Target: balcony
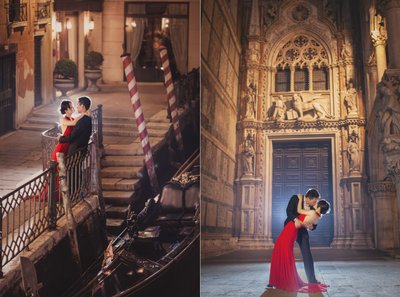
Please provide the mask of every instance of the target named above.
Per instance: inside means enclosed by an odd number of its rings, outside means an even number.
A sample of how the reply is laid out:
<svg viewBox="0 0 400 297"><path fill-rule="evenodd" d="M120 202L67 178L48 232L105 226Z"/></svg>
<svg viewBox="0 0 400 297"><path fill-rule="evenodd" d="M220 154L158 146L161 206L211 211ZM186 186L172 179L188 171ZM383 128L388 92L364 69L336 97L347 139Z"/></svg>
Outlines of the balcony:
<svg viewBox="0 0 400 297"><path fill-rule="evenodd" d="M15 31L22 31L27 25L27 3L5 3L5 8L8 12L8 17L9 25L10 29L11 29Z"/></svg>

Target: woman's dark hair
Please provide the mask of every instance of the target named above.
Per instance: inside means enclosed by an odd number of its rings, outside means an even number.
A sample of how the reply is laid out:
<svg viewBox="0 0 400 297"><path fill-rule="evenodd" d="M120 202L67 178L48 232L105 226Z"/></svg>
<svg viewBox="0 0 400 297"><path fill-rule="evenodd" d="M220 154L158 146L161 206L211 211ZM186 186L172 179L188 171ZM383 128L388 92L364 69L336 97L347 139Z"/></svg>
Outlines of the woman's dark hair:
<svg viewBox="0 0 400 297"><path fill-rule="evenodd" d="M91 105L91 99L89 97L85 96L81 97L78 100L79 103L85 106L86 110L89 110Z"/></svg>
<svg viewBox="0 0 400 297"><path fill-rule="evenodd" d="M60 105L60 110L59 110L62 115L63 115L67 112L65 111L70 108L70 104L73 103L69 100L63 100Z"/></svg>
<svg viewBox="0 0 400 297"><path fill-rule="evenodd" d="M305 196L310 199L318 199L320 196L319 192L315 189L312 188L310 189L306 192Z"/></svg>
<svg viewBox="0 0 400 297"><path fill-rule="evenodd" d="M318 201L317 206L318 207L320 207L320 213L323 214L328 214L330 211L330 203L327 201L323 199L322 199Z"/></svg>

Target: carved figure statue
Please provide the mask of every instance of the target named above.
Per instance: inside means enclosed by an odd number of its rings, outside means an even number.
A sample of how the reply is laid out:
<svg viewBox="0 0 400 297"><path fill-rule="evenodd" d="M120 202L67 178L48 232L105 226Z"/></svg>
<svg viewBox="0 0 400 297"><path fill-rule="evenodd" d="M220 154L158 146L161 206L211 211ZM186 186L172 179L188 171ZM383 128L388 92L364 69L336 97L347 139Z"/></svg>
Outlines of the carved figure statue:
<svg viewBox="0 0 400 297"><path fill-rule="evenodd" d="M353 82L350 78L347 90L345 96L344 100L347 110L347 112L349 115L358 113L357 102L357 92L355 88L354 87Z"/></svg>
<svg viewBox="0 0 400 297"><path fill-rule="evenodd" d="M351 45L347 42L342 45L342 46L340 55L342 59L344 59L351 58L352 56L352 50Z"/></svg>
<svg viewBox="0 0 400 297"><path fill-rule="evenodd" d="M305 112L310 112L313 114L313 118L317 117L319 119L330 118L334 118L328 112L323 105L317 102L304 102L303 98L299 94L295 93L292 100L293 105L293 109L297 112L299 116L300 117L297 118L302 119ZM316 98L312 99L316 101Z"/></svg>
<svg viewBox="0 0 400 297"><path fill-rule="evenodd" d="M379 107L377 109L377 115L380 120L381 124L381 128L383 131L384 138L393 135L400 136L400 103L399 80L392 78L391 80L387 80L383 79L377 86Z"/></svg>
<svg viewBox="0 0 400 297"><path fill-rule="evenodd" d="M271 119L275 121L280 121L285 119L286 106L283 100L283 95L279 95L278 99L275 100L274 104L273 113Z"/></svg>
<svg viewBox="0 0 400 297"><path fill-rule="evenodd" d="M242 153L242 161L243 173L246 174L253 174L254 170L254 158L255 154L254 145L254 141L251 135L249 134L248 134L244 142L244 147Z"/></svg>
<svg viewBox="0 0 400 297"><path fill-rule="evenodd" d="M246 102L245 118L252 118L252 120L255 116L256 106L256 88L253 82L253 80L247 88L246 93L246 94L244 98L245 104Z"/></svg>
<svg viewBox="0 0 400 297"><path fill-rule="evenodd" d="M359 137L356 131L354 129L350 135L349 134L347 153L348 153L349 163L349 172L359 172L360 170L360 151L358 141Z"/></svg>

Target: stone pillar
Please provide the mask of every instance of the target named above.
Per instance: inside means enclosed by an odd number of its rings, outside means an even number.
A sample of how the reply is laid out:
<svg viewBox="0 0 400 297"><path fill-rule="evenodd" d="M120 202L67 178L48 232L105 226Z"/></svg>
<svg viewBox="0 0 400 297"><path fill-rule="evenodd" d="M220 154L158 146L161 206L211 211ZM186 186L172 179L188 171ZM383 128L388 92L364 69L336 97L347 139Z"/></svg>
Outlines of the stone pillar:
<svg viewBox="0 0 400 297"><path fill-rule="evenodd" d="M397 201L396 206L393 205L396 219L394 220L396 224L394 227L395 231L395 248L399 248L400 212L400 121L398 120L400 117L400 105L399 101L400 97L398 91L400 84L400 69L387 69L382 80L378 85L377 92L378 94L376 100L381 103L380 106L376 112L379 116L379 128L382 135L380 142L384 157L384 164L387 175L392 181L395 186Z"/></svg>
<svg viewBox="0 0 400 297"><path fill-rule="evenodd" d="M385 70L387 69L386 54L386 50L385 50L387 38L387 34L385 30L386 29L379 30L381 31L375 30L371 31L371 35L373 46L374 44L378 76L378 79L381 79L383 75Z"/></svg>
<svg viewBox="0 0 400 297"><path fill-rule="evenodd" d="M386 19L389 46L388 47L389 60L390 62L389 68L396 69L400 69L400 43L398 40L398 30L400 27L400 0L381 0L385 11L384 12Z"/></svg>
<svg viewBox="0 0 400 297"><path fill-rule="evenodd" d="M348 219L350 222L349 227L349 237L346 242L346 246L350 248L361 249L368 249L373 247L371 232L371 230L368 230L368 204L365 185L366 179L359 176L357 177L351 177L343 178L342 182L346 185L347 190L349 194L349 204L347 205L348 211Z"/></svg>
<svg viewBox="0 0 400 297"><path fill-rule="evenodd" d="M396 203L395 193L396 191L394 184L388 181L383 182L369 183L368 190L373 200L373 209L372 216L374 220L375 233L374 243L375 241L375 248L382 249L392 249L398 246L397 226L396 211L393 207Z"/></svg>

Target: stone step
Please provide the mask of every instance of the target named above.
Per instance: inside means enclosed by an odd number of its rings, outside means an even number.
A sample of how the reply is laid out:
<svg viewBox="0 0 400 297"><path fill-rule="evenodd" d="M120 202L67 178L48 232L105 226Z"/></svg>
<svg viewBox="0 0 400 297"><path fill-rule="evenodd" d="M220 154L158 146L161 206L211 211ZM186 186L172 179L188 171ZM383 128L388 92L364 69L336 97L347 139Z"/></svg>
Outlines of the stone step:
<svg viewBox="0 0 400 297"><path fill-rule="evenodd" d="M106 206L106 217L109 219L118 219L125 220L127 216L128 208L128 206Z"/></svg>
<svg viewBox="0 0 400 297"><path fill-rule="evenodd" d="M102 167L117 166L143 166L144 164L144 160L143 156L120 156L106 155L103 159L102 157L101 163Z"/></svg>
<svg viewBox="0 0 400 297"><path fill-rule="evenodd" d="M35 124L25 122L25 123L20 126L20 129L25 130L34 131L38 131L43 132L54 127L54 123L53 125L39 124L35 123Z"/></svg>
<svg viewBox="0 0 400 297"><path fill-rule="evenodd" d="M119 178L130 179L134 179L139 177L139 172L142 168L142 166L138 167L134 166L130 167L105 167L101 169L101 177L104 178Z"/></svg>
<svg viewBox="0 0 400 297"><path fill-rule="evenodd" d="M139 135L137 128L133 128L125 130L115 128L111 128L103 127L103 133L104 135L115 136L123 136L135 138L140 136ZM164 130L148 129L147 130L149 137L164 137L168 129Z"/></svg>
<svg viewBox="0 0 400 297"><path fill-rule="evenodd" d="M126 225L126 220L108 218L107 217L106 222L107 233L115 235L117 235L124 229Z"/></svg>
<svg viewBox="0 0 400 297"><path fill-rule="evenodd" d="M118 130L123 130L136 131L137 129L136 124L134 123L129 123L111 122L104 122L103 120L103 129L113 130L111 129Z"/></svg>
<svg viewBox="0 0 400 297"><path fill-rule="evenodd" d="M138 179L132 179L112 178L102 178L102 188L103 190L112 191L132 191L140 187L140 180Z"/></svg>
<svg viewBox="0 0 400 297"><path fill-rule="evenodd" d="M103 196L105 203L109 205L120 206L127 206L130 204L132 196L134 195L134 191L103 191Z"/></svg>
<svg viewBox="0 0 400 297"><path fill-rule="evenodd" d="M59 117L40 117L32 116L34 117L29 117L27 121L30 123L35 124L44 124L53 126L59 123Z"/></svg>
<svg viewBox="0 0 400 297"><path fill-rule="evenodd" d="M133 116L131 117L118 117L104 116L103 114L103 123L115 123L128 124L132 124L136 125L136 122Z"/></svg>
<svg viewBox="0 0 400 297"><path fill-rule="evenodd" d="M106 145L104 149L104 154L106 155L131 156L141 156L144 158L143 150L138 140L136 143L126 144L116 144Z"/></svg>

